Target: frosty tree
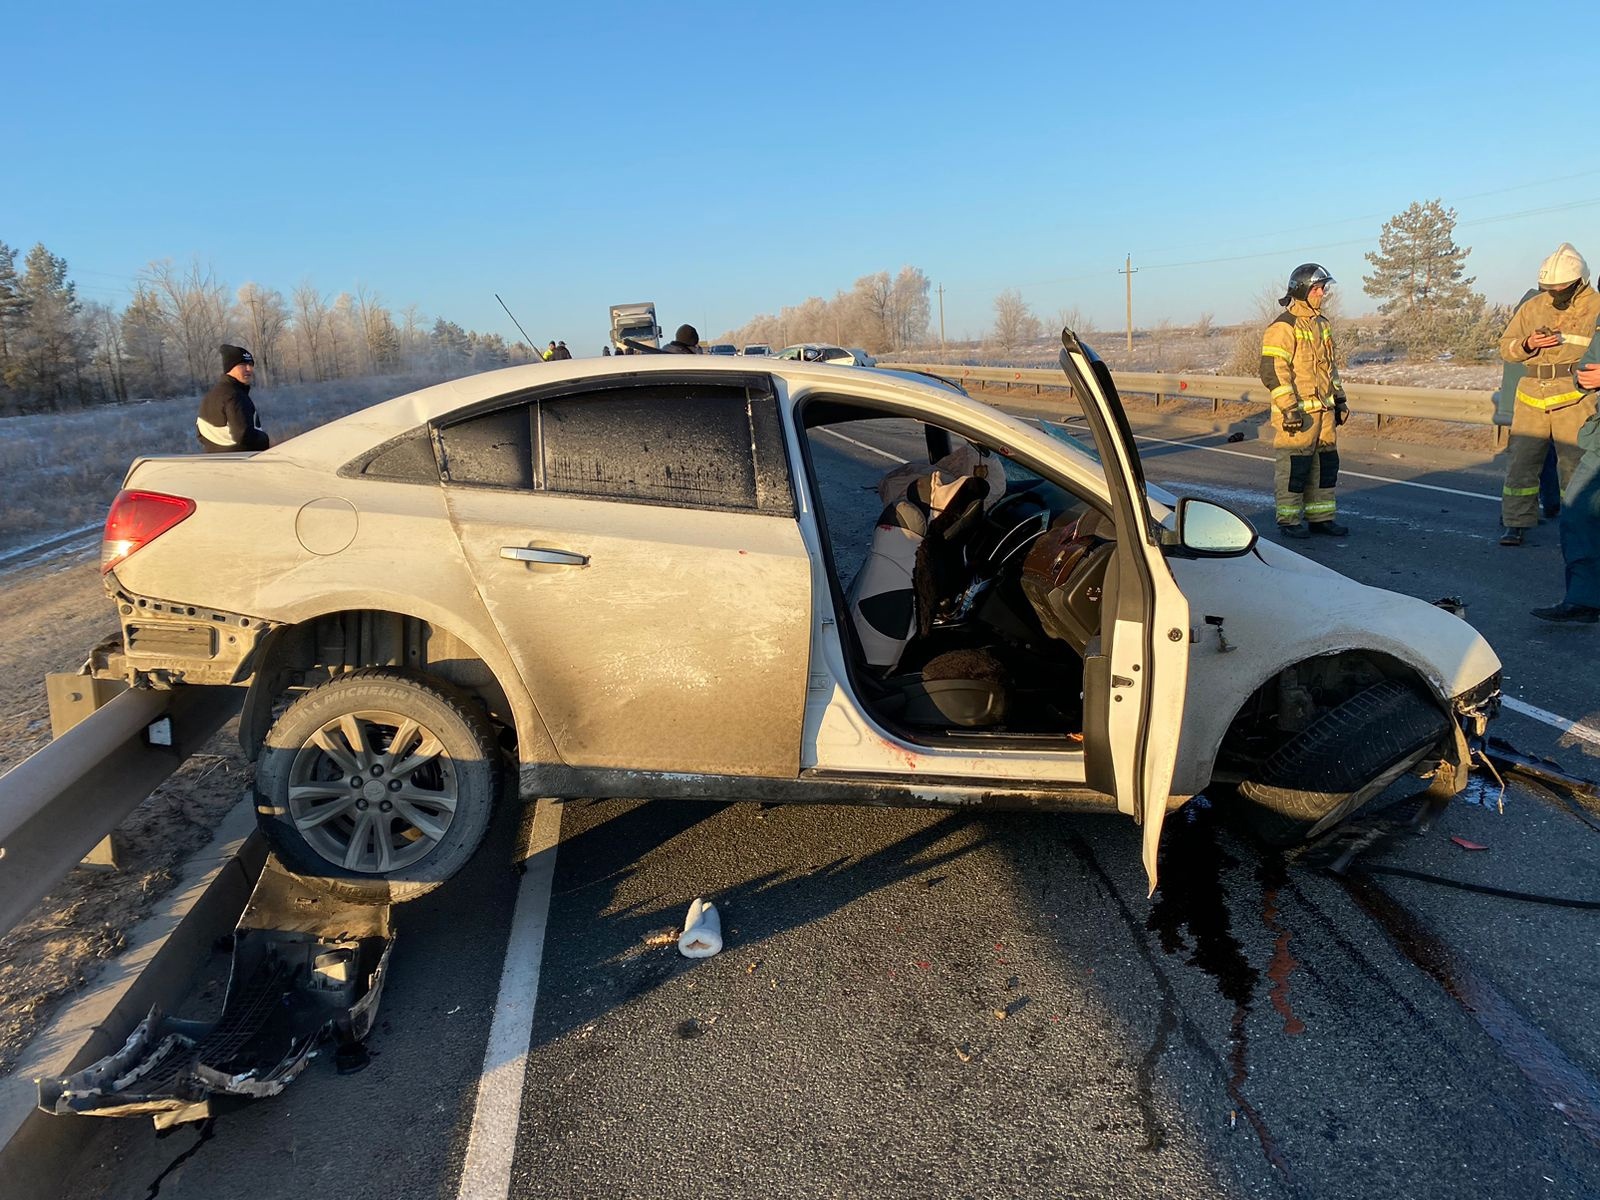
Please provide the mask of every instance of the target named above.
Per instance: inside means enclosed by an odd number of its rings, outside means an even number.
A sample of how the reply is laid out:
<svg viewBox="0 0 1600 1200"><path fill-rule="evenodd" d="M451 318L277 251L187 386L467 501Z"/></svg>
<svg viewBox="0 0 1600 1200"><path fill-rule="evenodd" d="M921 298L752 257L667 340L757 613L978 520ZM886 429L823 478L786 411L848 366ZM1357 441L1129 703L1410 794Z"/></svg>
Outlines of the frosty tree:
<svg viewBox="0 0 1600 1200"><path fill-rule="evenodd" d="M1464 276L1464 262L1471 248L1460 248L1452 240L1457 213L1437 200L1415 204L1383 224L1378 250L1364 255L1375 270L1362 278L1366 294L1383 300L1379 310L1390 318L1390 336L1415 357L1458 346L1483 313L1484 297L1470 290L1475 278Z"/></svg>
<svg viewBox="0 0 1600 1200"><path fill-rule="evenodd" d="M994 305L996 318L992 336L993 343L1001 352L1009 353L1019 346L1037 339L1041 333L1041 324L1017 289L1008 289L995 298Z"/></svg>

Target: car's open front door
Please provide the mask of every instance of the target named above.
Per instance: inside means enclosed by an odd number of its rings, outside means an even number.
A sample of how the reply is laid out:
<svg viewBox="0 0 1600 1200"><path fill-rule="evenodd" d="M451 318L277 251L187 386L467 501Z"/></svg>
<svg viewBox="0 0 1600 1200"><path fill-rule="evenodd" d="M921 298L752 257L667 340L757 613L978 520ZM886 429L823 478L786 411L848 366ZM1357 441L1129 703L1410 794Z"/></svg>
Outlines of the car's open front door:
<svg viewBox="0 0 1600 1200"><path fill-rule="evenodd" d="M1143 825L1143 859L1153 892L1160 833L1173 774L1185 703L1188 648L1188 606L1167 565L1151 517L1140 459L1111 376L1100 359L1069 330L1063 330L1060 361L1087 420L1107 477L1118 540L1114 568L1107 573L1099 638L1090 642L1085 659L1085 776L1090 787L1116 797L1119 809Z"/></svg>

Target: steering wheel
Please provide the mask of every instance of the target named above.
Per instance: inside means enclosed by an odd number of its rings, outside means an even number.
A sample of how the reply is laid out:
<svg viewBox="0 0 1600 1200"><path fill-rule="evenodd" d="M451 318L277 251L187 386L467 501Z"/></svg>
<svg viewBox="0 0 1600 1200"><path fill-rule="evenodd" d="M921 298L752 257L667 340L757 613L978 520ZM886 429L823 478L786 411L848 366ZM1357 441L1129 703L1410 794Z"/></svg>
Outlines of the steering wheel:
<svg viewBox="0 0 1600 1200"><path fill-rule="evenodd" d="M1051 512L1031 490L1009 492L985 513L985 534L975 541L974 548L981 548L982 558L969 563L976 575L995 577L1008 562L1020 562L1026 555L1028 547L1049 528ZM1018 509L1030 503L1039 506L1036 511L1020 515Z"/></svg>

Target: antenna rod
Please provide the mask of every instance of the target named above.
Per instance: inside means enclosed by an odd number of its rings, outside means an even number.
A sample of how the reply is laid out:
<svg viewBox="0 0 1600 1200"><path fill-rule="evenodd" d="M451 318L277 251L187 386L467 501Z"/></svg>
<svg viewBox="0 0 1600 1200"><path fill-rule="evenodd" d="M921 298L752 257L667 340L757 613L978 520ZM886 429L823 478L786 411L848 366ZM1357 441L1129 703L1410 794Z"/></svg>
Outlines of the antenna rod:
<svg viewBox="0 0 1600 1200"><path fill-rule="evenodd" d="M538 354L538 348L497 293L493 293L495 298L516 326L532 352Z"/></svg>

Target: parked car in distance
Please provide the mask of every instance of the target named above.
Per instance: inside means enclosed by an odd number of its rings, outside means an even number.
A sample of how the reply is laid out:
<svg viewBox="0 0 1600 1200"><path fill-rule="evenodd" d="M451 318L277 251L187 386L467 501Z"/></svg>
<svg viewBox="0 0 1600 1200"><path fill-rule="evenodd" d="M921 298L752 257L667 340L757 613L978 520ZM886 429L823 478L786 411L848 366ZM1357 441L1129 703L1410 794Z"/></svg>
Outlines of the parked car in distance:
<svg viewBox="0 0 1600 1200"><path fill-rule="evenodd" d="M1210 500L1164 501L1144 472L1109 369L1067 330L1060 361L1093 438L1011 416L931 377L797 361L804 346L761 364L640 355L624 371L586 359L512 367L443 383L345 416L257 454L146 457L134 461L107 517L101 570L123 637L100 669L139 688L218 684L248 688L238 728L254 774L256 818L280 863L315 887L361 903L394 903L426 893L461 870L482 841L502 782L517 769L522 797L600 797L1122 812L1138 825L1152 887L1164 816L1202 790L1283 841L1321 834L1410 771L1445 798L1466 786L1469 736L1482 737L1499 704L1500 660L1464 618L1413 597L1362 585L1257 535L1247 519Z"/></svg>
<svg viewBox="0 0 1600 1200"><path fill-rule="evenodd" d="M737 353L736 347L732 344L728 343L718 343L716 344L711 344L706 347L705 353L710 355L727 356L735 356Z"/></svg>
<svg viewBox="0 0 1600 1200"><path fill-rule="evenodd" d="M780 360L829 363L841 365L856 365L851 351L837 345L822 343L802 343L786 347L773 356Z"/></svg>
<svg viewBox="0 0 1600 1200"><path fill-rule="evenodd" d="M765 343L749 343L744 346L740 352L744 356L752 357L763 356L769 356L772 352L769 344Z"/></svg>

